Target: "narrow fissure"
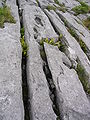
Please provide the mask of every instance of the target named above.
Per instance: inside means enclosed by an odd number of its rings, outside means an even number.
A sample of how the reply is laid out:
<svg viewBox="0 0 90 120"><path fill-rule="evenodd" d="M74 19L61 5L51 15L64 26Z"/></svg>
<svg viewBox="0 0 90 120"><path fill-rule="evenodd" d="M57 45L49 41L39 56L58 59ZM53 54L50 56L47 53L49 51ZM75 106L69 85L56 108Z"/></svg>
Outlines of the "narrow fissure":
<svg viewBox="0 0 90 120"><path fill-rule="evenodd" d="M20 31L21 35L21 39L22 53L22 62L21 66L22 70L22 93L23 97L24 111L24 120L30 120L29 109L30 109L29 106L30 106L29 103L29 94L27 80L27 70L26 72L27 66L27 45L25 41L24 32L23 21L22 23L23 20L21 19L23 19L21 11L19 9L19 5L18 0L16 2L18 7L18 11L20 20L20 26L21 30Z"/></svg>
<svg viewBox="0 0 90 120"><path fill-rule="evenodd" d="M51 72L48 65L47 58L45 53L44 46L42 50L42 46L40 46L40 54L43 61L43 70L45 74L48 84L50 92L50 94L49 92L50 98L53 104L52 106L53 110L57 117L57 119L55 120L61 120L60 111L59 110L59 106L57 101L57 97L56 88L54 84Z"/></svg>
<svg viewBox="0 0 90 120"><path fill-rule="evenodd" d="M71 61L72 65L70 69L74 69L77 73L80 80L86 93L86 94L90 94L90 84L88 82L89 77L87 72L86 72L84 68L80 62L79 58L77 61L76 59L77 64L77 68L74 67L73 64L72 60L70 59L66 53L67 49L67 43L65 43L64 39L65 39L63 35L61 42L63 46L64 44L65 49L64 47L64 50L60 50L59 48L59 50L65 53L69 60ZM56 29L54 25L50 19L47 14L46 14L49 19L50 22L53 27L53 28L58 35L60 34ZM61 19L64 23L67 28L70 28L67 24L64 19L60 17ZM79 43L78 39L79 40L77 35L76 34L75 38ZM82 49L85 53L85 50L88 51L86 47L85 48L84 50ZM90 56L86 55L88 56L88 59L90 59ZM85 44L84 42L84 46L87 46ZM81 40L80 42L83 44ZM83 46L82 45L82 47L83 47Z"/></svg>
<svg viewBox="0 0 90 120"><path fill-rule="evenodd" d="M82 40L76 32L73 27L72 28L69 22L68 24L68 22L65 18L64 19L62 15L59 15L57 12L57 14L64 23L67 28L68 31L71 35L71 37L72 35L79 44L84 53L86 54L89 60L90 60L90 51L83 40ZM81 33L82 35L84 34L82 33Z"/></svg>

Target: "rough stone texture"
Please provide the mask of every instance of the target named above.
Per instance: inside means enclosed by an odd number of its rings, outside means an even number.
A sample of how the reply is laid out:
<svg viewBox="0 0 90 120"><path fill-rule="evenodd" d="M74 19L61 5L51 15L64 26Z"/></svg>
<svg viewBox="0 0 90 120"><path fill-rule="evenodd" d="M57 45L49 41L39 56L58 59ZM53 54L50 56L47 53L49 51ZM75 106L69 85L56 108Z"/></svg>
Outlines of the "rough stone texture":
<svg viewBox="0 0 90 120"><path fill-rule="evenodd" d="M39 50L38 45L33 39L28 39L29 48L30 48L28 52L27 68L27 76L29 77L27 77L29 88L31 109L30 113L31 117L32 120L56 120L56 116L52 108L52 103L49 96L49 90L47 81L45 77L45 75L43 71L42 59L41 61L41 59Z"/></svg>
<svg viewBox="0 0 90 120"><path fill-rule="evenodd" d="M24 8L23 12L25 17L26 25L27 23L28 30L30 34L30 37L33 39L37 39L35 40L39 42L42 38L56 38L57 40L58 37L53 28L51 25L51 24L48 18L40 8L36 6L32 6L26 5Z"/></svg>
<svg viewBox="0 0 90 120"><path fill-rule="evenodd" d="M84 67L89 76L90 76L90 62L85 54L80 47L78 43L74 38L74 36L73 38L67 30L64 24L58 16L54 11L48 12L46 9L45 11L46 13L52 22L58 32L63 34L63 38L64 36L63 40L66 44L68 48L66 49L68 49L66 54L67 54L70 59L71 59L74 65L77 59L77 57L78 57L81 63ZM90 78L89 81L90 83Z"/></svg>
<svg viewBox="0 0 90 120"><path fill-rule="evenodd" d="M78 1L74 0L58 0L60 3L65 4L66 7L71 9L76 6L80 5L80 3Z"/></svg>
<svg viewBox="0 0 90 120"><path fill-rule="evenodd" d="M37 0L26 0L28 1L24 0L18 0L19 6L19 8L23 9L23 7L27 5L32 5L30 6L34 5L38 6L37 2L35 1Z"/></svg>
<svg viewBox="0 0 90 120"><path fill-rule="evenodd" d="M16 6L12 5L12 11L14 18L15 16L16 24L6 23L5 24L3 29L0 28L0 120L24 120L24 113L22 97L22 88L21 83L22 85L21 68L21 54L22 56L20 41L20 26L18 12L18 8Z"/></svg>
<svg viewBox="0 0 90 120"><path fill-rule="evenodd" d="M80 20L75 16L67 12L65 13L61 13L63 12L58 11L59 16L63 19L63 18L67 20L69 22L67 24L72 28L74 29L77 34L82 40L86 45L88 48L90 52L90 44L89 40L90 38L90 34L88 30L83 26L82 25L81 23L80 25Z"/></svg>
<svg viewBox="0 0 90 120"><path fill-rule="evenodd" d="M45 8L49 5L49 6L53 6L54 2L54 0L38 0L40 5L40 7L44 9Z"/></svg>
<svg viewBox="0 0 90 120"><path fill-rule="evenodd" d="M63 120L89 120L90 118L90 104L88 100L78 77L76 73L73 69L69 69L64 63L63 65L62 54L56 47L49 45L45 43L44 46L46 54L49 67L52 74L53 81L56 87L57 95L57 99L59 104L59 108L61 113L61 116Z"/></svg>

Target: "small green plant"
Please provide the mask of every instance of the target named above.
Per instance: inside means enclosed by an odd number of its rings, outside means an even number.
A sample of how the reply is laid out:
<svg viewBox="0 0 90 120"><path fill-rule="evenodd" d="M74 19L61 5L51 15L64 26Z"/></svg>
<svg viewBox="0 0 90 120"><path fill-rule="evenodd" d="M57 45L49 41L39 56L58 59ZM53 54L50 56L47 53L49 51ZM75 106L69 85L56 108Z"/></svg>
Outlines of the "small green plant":
<svg viewBox="0 0 90 120"><path fill-rule="evenodd" d="M54 10L54 11L58 10L64 12L66 12L66 8L64 7L60 7L48 5L46 8L46 9L50 11L50 10Z"/></svg>
<svg viewBox="0 0 90 120"><path fill-rule="evenodd" d="M21 43L23 56L27 56L28 46L26 42L25 41L24 37L23 35L20 41Z"/></svg>
<svg viewBox="0 0 90 120"><path fill-rule="evenodd" d="M89 77L86 73L85 69L82 67L84 66L82 66L79 64L78 63L76 70L79 78L83 86L85 91L89 94L90 94L90 85L88 81Z"/></svg>
<svg viewBox="0 0 90 120"><path fill-rule="evenodd" d="M4 6L0 8L0 27L3 28L4 27L4 23L7 22L12 23L16 23L16 21L15 21L13 16L11 14L9 6L8 8L4 3Z"/></svg>
<svg viewBox="0 0 90 120"><path fill-rule="evenodd" d="M24 31L25 33L24 27L20 29L21 37L25 36L24 35Z"/></svg>
<svg viewBox="0 0 90 120"><path fill-rule="evenodd" d="M61 40L63 36L61 33L60 35L57 42L55 42L54 38L49 39L47 38L41 39L40 44L42 46L44 46L44 42L45 42L51 45L56 46L62 51L64 51L65 46L62 44Z"/></svg>
<svg viewBox="0 0 90 120"><path fill-rule="evenodd" d="M90 31L90 17L87 18L87 19L83 21L83 23Z"/></svg>
<svg viewBox="0 0 90 120"><path fill-rule="evenodd" d="M74 29L70 28L69 27L68 32L74 37L76 37L76 33Z"/></svg>
<svg viewBox="0 0 90 120"><path fill-rule="evenodd" d="M25 32L24 27L23 28L22 27L20 31L21 35L21 40L20 40L22 48L22 52L23 56L27 56L28 46L26 42L25 41L25 37L24 36Z"/></svg>
<svg viewBox="0 0 90 120"><path fill-rule="evenodd" d="M65 7L65 5L60 3L58 0L54 0L54 2L58 5L62 7Z"/></svg>
<svg viewBox="0 0 90 120"><path fill-rule="evenodd" d="M75 15L84 14L85 13L89 13L90 11L90 5L89 7L86 3L79 1L81 5L77 6L71 9L75 12Z"/></svg>
<svg viewBox="0 0 90 120"><path fill-rule="evenodd" d="M41 44L43 47L44 43L45 42L51 45L58 46L59 49L61 45L60 46L60 41L55 42L57 43L54 42L54 38L48 39L49 38L44 38L46 39L42 39L40 42L40 46Z"/></svg>
<svg viewBox="0 0 90 120"><path fill-rule="evenodd" d="M54 6L49 5L45 8L49 11L52 10L56 11L56 7Z"/></svg>
<svg viewBox="0 0 90 120"><path fill-rule="evenodd" d="M82 49L85 53L87 53L87 49L86 45L82 40L81 38L79 41L79 43Z"/></svg>

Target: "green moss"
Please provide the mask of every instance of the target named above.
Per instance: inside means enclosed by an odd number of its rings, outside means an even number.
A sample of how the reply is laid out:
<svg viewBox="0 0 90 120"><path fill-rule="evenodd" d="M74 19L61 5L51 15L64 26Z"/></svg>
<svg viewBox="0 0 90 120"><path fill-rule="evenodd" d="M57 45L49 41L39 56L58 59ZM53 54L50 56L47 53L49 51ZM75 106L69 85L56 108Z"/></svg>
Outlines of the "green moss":
<svg viewBox="0 0 90 120"><path fill-rule="evenodd" d="M65 5L60 3L58 0L54 0L54 2L58 5L62 7L65 7Z"/></svg>
<svg viewBox="0 0 90 120"><path fill-rule="evenodd" d="M63 36L61 33L60 35L57 42L55 42L54 38L48 39L49 38L41 39L40 41L40 45L43 46L44 46L44 42L45 42L51 45L56 46L62 51L66 50L65 49L65 47L62 43L61 40Z"/></svg>
<svg viewBox="0 0 90 120"><path fill-rule="evenodd" d="M11 15L10 8L5 5L1 8L0 9L0 27L3 28L4 27L4 23L7 22L12 23L16 23L16 21L15 21L13 16Z"/></svg>
<svg viewBox="0 0 90 120"><path fill-rule="evenodd" d="M83 21L83 23L90 31L90 17L87 18L87 19Z"/></svg>
<svg viewBox="0 0 90 120"><path fill-rule="evenodd" d="M54 11L58 10L64 12L66 12L66 8L64 7L60 7L48 5L46 8L46 9L50 11L50 10L54 10Z"/></svg>
<svg viewBox="0 0 90 120"><path fill-rule="evenodd" d="M69 28L68 31L72 36L76 38L76 34L75 30L74 30L71 28Z"/></svg>
<svg viewBox="0 0 90 120"><path fill-rule="evenodd" d="M54 6L49 5L45 8L50 11L51 10L52 10L56 11L56 7Z"/></svg>
<svg viewBox="0 0 90 120"><path fill-rule="evenodd" d="M87 52L87 47L85 43L84 43L80 38L79 43L82 49L86 54Z"/></svg>
<svg viewBox="0 0 90 120"><path fill-rule="evenodd" d="M25 41L24 34L25 30L24 32L24 28L25 27L21 28L20 33L21 31L21 40L20 40L22 48L22 52L23 56L27 56L28 46L26 42Z"/></svg>
<svg viewBox="0 0 90 120"><path fill-rule="evenodd" d="M25 33L24 28L25 27L21 28L20 33L21 33L21 37L25 36L24 35L24 31Z"/></svg>
<svg viewBox="0 0 90 120"><path fill-rule="evenodd" d="M85 91L89 94L90 94L90 85L88 81L89 79L89 77L86 73L85 69L82 67L84 66L82 66L79 64L78 63L76 70L80 80L83 86Z"/></svg>
<svg viewBox="0 0 90 120"><path fill-rule="evenodd" d="M88 13L90 12L90 5L89 7L86 3L79 1L81 5L77 6L71 9L75 12L75 15L83 14Z"/></svg>

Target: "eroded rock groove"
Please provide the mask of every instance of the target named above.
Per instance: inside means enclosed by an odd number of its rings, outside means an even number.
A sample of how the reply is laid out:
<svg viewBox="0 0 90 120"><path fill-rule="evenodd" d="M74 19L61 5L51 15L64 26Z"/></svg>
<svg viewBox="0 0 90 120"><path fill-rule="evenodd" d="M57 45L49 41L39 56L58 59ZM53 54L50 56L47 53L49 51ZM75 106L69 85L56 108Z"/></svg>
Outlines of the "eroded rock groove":
<svg viewBox="0 0 90 120"><path fill-rule="evenodd" d="M23 49L24 49L22 45L22 42L23 41L21 41L22 51L22 60L21 64L22 72L22 91L23 97L24 111L25 115L24 113L24 120L30 120L30 117L29 112L30 110L29 111L30 108L29 93L27 79L27 50L24 56L24 52ZM23 42L25 42L25 38L24 33L25 35L24 31L25 33L23 23L22 11L23 12L21 8L19 6L18 0L17 1L18 10L20 22L20 29L23 29L23 31L20 30L21 34L21 38L22 40L22 37L24 37L24 41Z"/></svg>

